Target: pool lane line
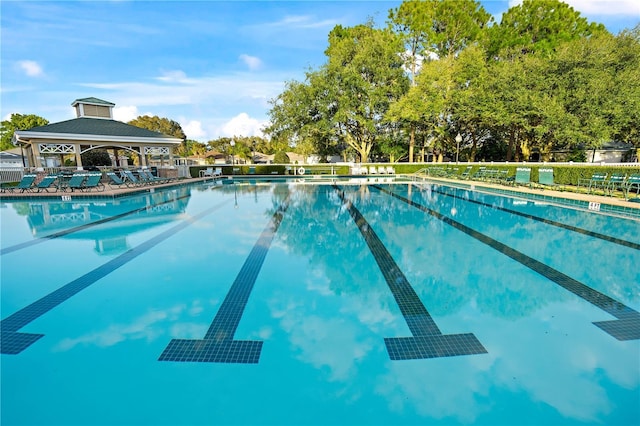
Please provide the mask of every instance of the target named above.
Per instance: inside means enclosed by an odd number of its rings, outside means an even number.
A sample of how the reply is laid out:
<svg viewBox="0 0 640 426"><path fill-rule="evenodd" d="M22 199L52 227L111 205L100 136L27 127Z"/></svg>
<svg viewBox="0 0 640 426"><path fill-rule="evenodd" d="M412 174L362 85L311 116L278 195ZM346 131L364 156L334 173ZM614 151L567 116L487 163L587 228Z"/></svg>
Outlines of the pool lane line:
<svg viewBox="0 0 640 426"><path fill-rule="evenodd" d="M128 212L121 213L117 215L97 220L97 221L85 224L54 233L34 240L31 240L8 247L0 250L0 256L44 242L53 239L63 237L70 234L88 229L92 227L125 217L134 214L147 210L150 207L155 207L174 202L185 198L189 198L192 195L184 195L176 198L136 209Z"/></svg>
<svg viewBox="0 0 640 426"><path fill-rule="evenodd" d="M433 189L433 191L443 195L495 209L503 211L529 219L541 222L550 225L558 227L578 233L610 242L637 250L640 250L640 244L613 237L603 234L591 231L571 225L566 224L526 213L482 202L477 200L469 199L442 191Z"/></svg>
<svg viewBox="0 0 640 426"><path fill-rule="evenodd" d="M245 261L228 292L203 339L172 339L159 357L157 361L194 362L231 363L256 364L259 362L263 341L247 340L235 340L234 336L257 278L273 240L288 207L288 199L280 204L262 232Z"/></svg>
<svg viewBox="0 0 640 426"><path fill-rule="evenodd" d="M379 186L374 184L375 189L392 196L448 224L509 257L545 277L560 286L616 318L616 320L592 322L598 327L618 340L640 340L640 313L618 301L574 279L559 271L473 229L438 212Z"/></svg>
<svg viewBox="0 0 640 426"><path fill-rule="evenodd" d="M412 337L384 338L386 348L391 360L398 360L421 359L467 355L483 354L488 352L472 333L443 335L410 283L382 242L366 220L350 200L345 197L344 192L338 186L334 185L334 189L338 192L339 196L355 223L377 263L412 334Z"/></svg>
<svg viewBox="0 0 640 426"><path fill-rule="evenodd" d="M219 209L232 201L227 200L193 216L189 217L177 225L159 234L63 286L0 321L0 333L1 337L0 348L0 354L18 354L41 338L44 334L21 333L17 331L104 277L178 232L205 216Z"/></svg>

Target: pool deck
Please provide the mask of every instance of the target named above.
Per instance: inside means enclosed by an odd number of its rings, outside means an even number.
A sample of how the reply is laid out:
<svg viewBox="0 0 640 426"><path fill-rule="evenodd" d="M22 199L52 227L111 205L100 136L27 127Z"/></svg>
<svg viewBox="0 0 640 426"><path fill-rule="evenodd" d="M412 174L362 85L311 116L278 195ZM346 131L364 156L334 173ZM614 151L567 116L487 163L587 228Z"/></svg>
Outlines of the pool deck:
<svg viewBox="0 0 640 426"><path fill-rule="evenodd" d="M622 198L581 192L561 191L544 188L521 186L511 186L480 181L452 179L428 176L426 180L432 182L440 182L460 187L472 188L481 191L514 195L521 195L526 198L528 194L535 198L544 197L545 200L553 202L556 198L559 204L566 204L567 200L576 202L597 203L601 206L611 206L616 210L621 209L630 211L632 216L640 218L640 198L638 202L627 200ZM130 187L114 186L108 184L104 185L104 190L79 191L21 192L17 190L13 192L6 191L0 192L0 201L36 199L61 199L65 200L83 198L116 198L132 194L153 192L158 189L170 187L186 185L198 182L219 180L229 178L229 176L216 177L190 178L176 180L171 182ZM260 178L260 175L256 175L251 178ZM264 175L265 178L274 176ZM631 195L632 200L636 194Z"/></svg>

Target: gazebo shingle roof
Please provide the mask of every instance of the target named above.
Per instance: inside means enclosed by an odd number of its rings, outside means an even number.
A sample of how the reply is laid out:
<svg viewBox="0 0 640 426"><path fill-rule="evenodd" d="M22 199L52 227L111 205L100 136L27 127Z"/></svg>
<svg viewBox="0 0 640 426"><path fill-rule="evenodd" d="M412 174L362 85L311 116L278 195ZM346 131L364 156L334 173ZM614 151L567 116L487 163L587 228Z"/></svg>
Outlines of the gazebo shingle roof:
<svg viewBox="0 0 640 426"><path fill-rule="evenodd" d="M161 138L173 138L171 136L120 122L113 120L82 117L47 125L35 127L28 130L28 132L54 133L63 134L92 135L119 136L124 137Z"/></svg>

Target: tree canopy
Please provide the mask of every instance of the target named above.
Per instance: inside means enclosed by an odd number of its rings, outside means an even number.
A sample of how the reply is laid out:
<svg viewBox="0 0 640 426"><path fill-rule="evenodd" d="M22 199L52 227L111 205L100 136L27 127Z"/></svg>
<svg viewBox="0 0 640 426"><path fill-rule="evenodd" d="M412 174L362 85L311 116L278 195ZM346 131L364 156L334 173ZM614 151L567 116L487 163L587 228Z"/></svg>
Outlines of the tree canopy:
<svg viewBox="0 0 640 426"><path fill-rule="evenodd" d="M11 115L9 120L3 120L0 124L0 133L1 137L0 144L0 150L4 151L13 148L12 140L15 130L28 130L34 127L43 126L49 124L49 121L39 116L32 114L24 115L15 113Z"/></svg>
<svg viewBox="0 0 640 426"><path fill-rule="evenodd" d="M145 116L140 116L128 122L128 124L138 127L157 132L184 140L186 140L186 135L178 122L167 118L161 118L157 116L153 116L143 115Z"/></svg>
<svg viewBox="0 0 640 426"><path fill-rule="evenodd" d="M379 28L371 21L352 27L337 26L329 33L325 64L307 72L305 81L289 81L280 95L271 102L271 125L264 131L274 139L283 139L305 150L320 153L335 151L360 159L416 160L415 147L429 151L434 159L455 158L459 152L461 160L552 160L553 153L595 149L612 140L628 142L640 150L640 46L639 27L612 36L602 24L590 22L567 4L556 0L527 0L509 9L497 24L476 0L408 0L390 11L386 28ZM454 143L458 132L463 137L461 145Z"/></svg>

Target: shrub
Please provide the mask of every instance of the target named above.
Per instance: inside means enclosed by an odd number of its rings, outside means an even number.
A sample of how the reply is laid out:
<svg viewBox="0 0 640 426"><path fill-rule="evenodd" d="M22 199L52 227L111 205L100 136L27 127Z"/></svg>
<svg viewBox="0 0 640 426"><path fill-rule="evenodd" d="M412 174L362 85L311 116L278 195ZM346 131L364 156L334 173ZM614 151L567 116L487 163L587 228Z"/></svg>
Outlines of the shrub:
<svg viewBox="0 0 640 426"><path fill-rule="evenodd" d="M110 156L106 150L99 149L95 149L82 154L82 162L83 166L111 166L112 162Z"/></svg>
<svg viewBox="0 0 640 426"><path fill-rule="evenodd" d="M281 151L279 151L275 153L274 158L274 163L279 164L288 164L290 163L290 159L286 153L287 152Z"/></svg>

